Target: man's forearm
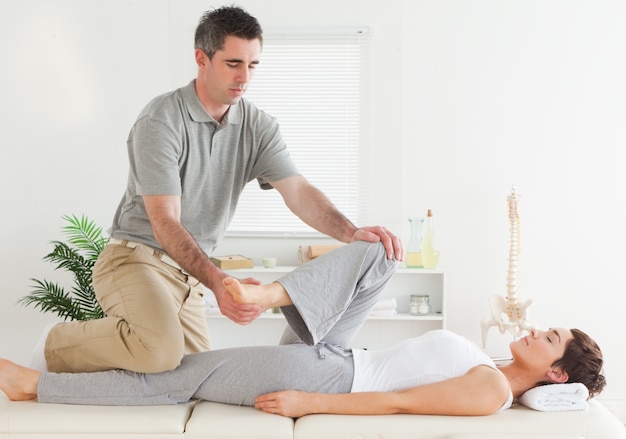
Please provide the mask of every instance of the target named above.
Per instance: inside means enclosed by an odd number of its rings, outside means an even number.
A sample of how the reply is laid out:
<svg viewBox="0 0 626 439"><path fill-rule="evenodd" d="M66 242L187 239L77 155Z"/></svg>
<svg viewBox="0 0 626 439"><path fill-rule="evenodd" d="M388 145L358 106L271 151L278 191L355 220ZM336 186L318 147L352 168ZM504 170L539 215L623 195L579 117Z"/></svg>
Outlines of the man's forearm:
<svg viewBox="0 0 626 439"><path fill-rule="evenodd" d="M318 189L312 185L302 175L295 175L271 183L280 193L289 209L305 223L320 232L343 242L352 242L354 233L358 230L356 226L334 206L332 202Z"/></svg>
<svg viewBox="0 0 626 439"><path fill-rule="evenodd" d="M154 228L156 238L169 256L173 259L185 270L210 289L214 290L214 282L220 281L224 276L223 272L212 263L210 259L206 254L199 246L187 230L179 223L170 220L169 222L160 224Z"/></svg>
<svg viewBox="0 0 626 439"><path fill-rule="evenodd" d="M341 213L327 197L318 189L311 185L307 185L305 189L305 195L298 200L300 202L293 206L289 206L296 215L304 222L318 231L342 242L350 242L357 228L345 215Z"/></svg>

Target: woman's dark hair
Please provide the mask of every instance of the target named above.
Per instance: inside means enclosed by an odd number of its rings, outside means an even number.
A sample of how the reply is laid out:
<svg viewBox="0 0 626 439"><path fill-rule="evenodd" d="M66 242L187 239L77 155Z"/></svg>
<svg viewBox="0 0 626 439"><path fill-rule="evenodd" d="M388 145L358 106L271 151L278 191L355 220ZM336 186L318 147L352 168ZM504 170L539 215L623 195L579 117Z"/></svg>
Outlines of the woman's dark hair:
<svg viewBox="0 0 626 439"><path fill-rule="evenodd" d="M589 391L590 397L594 397L602 391L606 384L606 379L602 373L603 363L602 353L596 342L584 332L578 329L570 329L573 337L568 343L563 356L551 366L558 367L567 372L569 377L567 382L579 382L586 386Z"/></svg>
<svg viewBox="0 0 626 439"><path fill-rule="evenodd" d="M249 40L257 39L262 43L262 29L257 19L249 14L240 7L232 6L225 6L204 13L200 20L195 32L195 49L202 49L211 60L216 51L223 49L227 35Z"/></svg>

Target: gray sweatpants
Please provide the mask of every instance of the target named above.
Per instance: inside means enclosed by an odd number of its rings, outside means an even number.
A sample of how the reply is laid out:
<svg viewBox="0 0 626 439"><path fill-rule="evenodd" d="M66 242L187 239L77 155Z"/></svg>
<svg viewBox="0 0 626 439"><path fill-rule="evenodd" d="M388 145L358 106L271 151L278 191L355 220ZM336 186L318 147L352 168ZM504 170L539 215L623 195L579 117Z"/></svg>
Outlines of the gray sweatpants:
<svg viewBox="0 0 626 439"><path fill-rule="evenodd" d="M38 402L53 403L104 405L142 405L173 404L198 399L223 403L253 406L256 396L270 392L288 389L328 393L348 393L351 388L354 370L349 344L360 328L395 270L397 262L387 260L382 244L373 244L359 241L342 247L314 260L279 279L291 298L294 305L282 308L289 326L279 346L245 347L218 350L186 355L176 370L153 374L145 374L120 370L90 373L42 373L38 388Z"/></svg>

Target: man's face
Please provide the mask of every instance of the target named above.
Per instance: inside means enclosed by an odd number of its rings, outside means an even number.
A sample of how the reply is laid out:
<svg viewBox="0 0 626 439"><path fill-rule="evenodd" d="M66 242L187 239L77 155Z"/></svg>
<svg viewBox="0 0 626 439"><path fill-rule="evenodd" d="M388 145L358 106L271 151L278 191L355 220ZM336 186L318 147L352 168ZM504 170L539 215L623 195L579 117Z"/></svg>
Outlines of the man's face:
<svg viewBox="0 0 626 439"><path fill-rule="evenodd" d="M245 92L254 74L254 69L258 64L261 51L261 44L258 39L250 40L243 39L232 36L228 36L225 40L224 48L216 52L211 60L200 50L196 50L196 59L199 67L198 78L200 89L199 97L204 105L215 108L222 106L229 106L237 103Z"/></svg>

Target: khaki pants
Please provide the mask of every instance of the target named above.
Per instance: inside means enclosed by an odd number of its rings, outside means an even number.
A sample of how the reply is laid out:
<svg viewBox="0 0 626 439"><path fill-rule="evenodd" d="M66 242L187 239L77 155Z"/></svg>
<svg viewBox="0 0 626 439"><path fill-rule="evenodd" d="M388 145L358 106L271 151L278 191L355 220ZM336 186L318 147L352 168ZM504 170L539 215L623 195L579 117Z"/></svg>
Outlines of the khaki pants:
<svg viewBox="0 0 626 439"><path fill-rule="evenodd" d="M91 372L118 368L149 373L170 370L178 366L184 354L209 350L210 346L204 310L204 287L197 279L162 261L160 253L150 247L139 244L134 248L127 247L123 241L122 245L108 244L99 256L93 271L93 281L97 299L108 317L82 322L75 321L56 324L51 330L46 341L45 354L48 370L52 372Z"/></svg>

